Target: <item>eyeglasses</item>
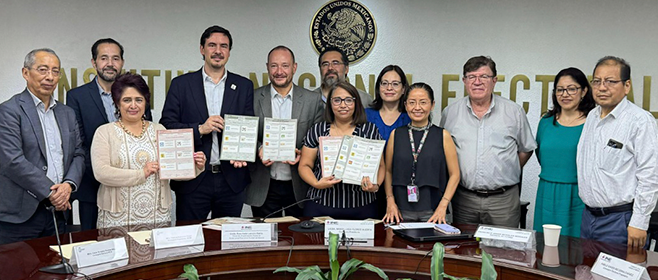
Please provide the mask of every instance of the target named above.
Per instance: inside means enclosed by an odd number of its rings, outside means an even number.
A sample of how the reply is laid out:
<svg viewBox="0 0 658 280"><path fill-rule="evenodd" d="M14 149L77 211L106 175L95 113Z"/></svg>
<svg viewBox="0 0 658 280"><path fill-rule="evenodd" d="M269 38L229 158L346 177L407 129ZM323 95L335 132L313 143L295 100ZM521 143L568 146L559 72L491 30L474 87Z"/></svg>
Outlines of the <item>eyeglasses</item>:
<svg viewBox="0 0 658 280"><path fill-rule="evenodd" d="M343 64L345 63L335 60L331 62L325 61L320 64L321 68L328 68L329 66L333 66L331 67L335 68L341 65L345 65Z"/></svg>
<svg viewBox="0 0 658 280"><path fill-rule="evenodd" d="M429 105L431 102L423 99L423 100L418 101L414 100L409 100L405 101L405 103L408 107L409 106L413 108L416 107L417 104L421 106L421 107L425 107Z"/></svg>
<svg viewBox="0 0 658 280"><path fill-rule="evenodd" d="M384 88L388 88L389 86L389 85L396 89L401 87L401 85L402 85L400 81L391 81L393 82L382 81L380 84L381 87Z"/></svg>
<svg viewBox="0 0 658 280"><path fill-rule="evenodd" d="M473 75L469 75L465 76L466 80L467 80L470 82L472 82L479 78L479 80L485 82L485 81L489 81L494 77L489 75L488 75L484 74L486 75L479 75L481 76Z"/></svg>
<svg viewBox="0 0 658 280"><path fill-rule="evenodd" d="M603 80L599 79L595 79L590 82L592 87L597 87L601 85L602 84L607 88L616 86L618 84L624 80L608 80L610 79Z"/></svg>
<svg viewBox="0 0 658 280"><path fill-rule="evenodd" d="M339 106L342 102L346 102L344 103L348 106L354 105L355 99L354 97L347 97L343 98L337 97L332 97L331 100L332 104L336 106Z"/></svg>
<svg viewBox="0 0 658 280"><path fill-rule="evenodd" d="M564 95L565 91L568 95L574 95L582 88L580 87L570 86L566 88L557 88L555 89L555 93L557 96L561 96Z"/></svg>
<svg viewBox="0 0 658 280"><path fill-rule="evenodd" d="M50 69L47 67L43 66L35 69L36 68L32 68L30 69L36 70L39 74L44 76L48 74L49 72L52 73L53 76L60 76L60 71L58 68L54 68Z"/></svg>

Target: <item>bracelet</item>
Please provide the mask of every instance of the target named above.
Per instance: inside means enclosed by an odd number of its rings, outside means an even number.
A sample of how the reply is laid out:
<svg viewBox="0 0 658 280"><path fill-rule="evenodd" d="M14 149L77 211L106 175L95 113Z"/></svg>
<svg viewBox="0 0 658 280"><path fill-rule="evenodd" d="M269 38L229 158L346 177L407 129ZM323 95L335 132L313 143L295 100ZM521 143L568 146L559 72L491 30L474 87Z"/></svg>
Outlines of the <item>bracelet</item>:
<svg viewBox="0 0 658 280"><path fill-rule="evenodd" d="M442 200L447 200L449 202L452 200L445 197L442 197Z"/></svg>
<svg viewBox="0 0 658 280"><path fill-rule="evenodd" d="M386 196L387 200L389 198L394 198L394 196L392 195L388 195Z"/></svg>

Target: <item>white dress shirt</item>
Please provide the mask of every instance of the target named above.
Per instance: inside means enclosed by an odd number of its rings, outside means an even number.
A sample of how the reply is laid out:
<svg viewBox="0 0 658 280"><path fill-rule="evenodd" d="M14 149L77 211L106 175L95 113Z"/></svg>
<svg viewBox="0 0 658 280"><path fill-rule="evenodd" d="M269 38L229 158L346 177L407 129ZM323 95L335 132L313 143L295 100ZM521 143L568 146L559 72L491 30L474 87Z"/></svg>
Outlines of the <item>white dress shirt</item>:
<svg viewBox="0 0 658 280"><path fill-rule="evenodd" d="M202 74L207 107L209 116L220 115L222 107L226 81L227 77L227 71L224 67L224 74L218 83L214 83L211 77L205 73L205 65L202 70ZM212 165L216 165L220 163L220 159L219 146L220 144L217 132L213 131L212 134L212 143L211 154L209 163Z"/></svg>
<svg viewBox="0 0 658 280"><path fill-rule="evenodd" d="M601 109L599 105L589 113L578 145L577 164L579 191L579 195L587 206L598 208L616 206L634 202L633 212L629 225L642 230L647 230L651 214L658 198L658 128L655 120L651 114L624 98L606 117L600 119Z"/></svg>
<svg viewBox="0 0 658 280"><path fill-rule="evenodd" d="M271 86L270 94L271 94L272 117L278 119L291 119L293 98L293 88L291 88L287 95L284 97L275 90L273 86ZM283 181L288 181L292 180L291 167L289 164L281 162L274 162L270 168L270 174L271 178L276 180Z"/></svg>

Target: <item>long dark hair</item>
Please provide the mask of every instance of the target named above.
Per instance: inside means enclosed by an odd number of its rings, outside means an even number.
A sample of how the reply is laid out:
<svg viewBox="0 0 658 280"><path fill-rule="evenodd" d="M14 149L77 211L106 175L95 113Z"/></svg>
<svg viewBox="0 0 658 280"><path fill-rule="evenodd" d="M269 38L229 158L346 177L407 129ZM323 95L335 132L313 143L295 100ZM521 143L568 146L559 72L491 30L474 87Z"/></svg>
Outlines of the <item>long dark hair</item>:
<svg viewBox="0 0 658 280"><path fill-rule="evenodd" d="M332 87L327 97L325 110L324 114L324 118L327 123L333 124L335 120L335 115L333 111L331 100L334 92L338 87L346 91L354 98L354 112L352 116L352 120L351 124L357 126L366 123L367 119L365 114L365 110L361 102L361 99L357 89L352 85L345 81L340 81Z"/></svg>
<svg viewBox="0 0 658 280"><path fill-rule="evenodd" d="M561 70L556 76L553 85L553 91L551 96L553 104L553 108L548 111L544 116L546 118L550 117L559 116L562 110L562 108L559 104L557 100L556 91L557 84L559 80L563 77L568 76L572 78L578 83L582 90L586 90L585 95L581 101L578 106L578 110L585 116L595 107L595 102L592 95L592 90L591 86L584 73L577 68L571 67ZM556 118L553 119L553 124L556 125Z"/></svg>
<svg viewBox="0 0 658 280"><path fill-rule="evenodd" d="M370 107L378 111L382 108L383 104L383 100L380 95L380 85L384 75L392 70L400 76L401 86L401 97L399 101L398 107L398 111L403 113L407 111L403 103L404 98L408 91L409 85L405 74L403 70L399 66L395 65L388 65L382 69L377 78L375 86L375 98Z"/></svg>

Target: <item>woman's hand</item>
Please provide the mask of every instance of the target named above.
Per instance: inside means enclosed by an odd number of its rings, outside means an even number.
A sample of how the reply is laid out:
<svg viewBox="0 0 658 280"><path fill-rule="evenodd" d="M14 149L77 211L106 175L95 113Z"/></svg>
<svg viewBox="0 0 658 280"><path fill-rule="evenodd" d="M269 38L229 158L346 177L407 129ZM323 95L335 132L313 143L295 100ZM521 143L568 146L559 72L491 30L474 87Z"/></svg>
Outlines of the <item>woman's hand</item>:
<svg viewBox="0 0 658 280"><path fill-rule="evenodd" d="M338 183L342 181L339 179L335 179L335 176L333 175L325 177L324 177L317 181L317 182L314 186L315 188L320 189L324 189L329 188Z"/></svg>
<svg viewBox="0 0 658 280"><path fill-rule="evenodd" d="M153 174L157 173L159 169L159 163L156 161L151 161L153 162L148 162L144 165L143 169L145 176L145 178L147 178Z"/></svg>
<svg viewBox="0 0 658 280"><path fill-rule="evenodd" d="M442 201L439 205L434 212L434 213L427 222L430 223L447 223L445 218L446 216L447 204L443 206L443 199Z"/></svg>
<svg viewBox="0 0 658 280"><path fill-rule="evenodd" d="M195 152L193 156L194 158L195 165L197 169L203 169L204 166L206 162L206 158L205 154L201 151L197 152Z"/></svg>
<svg viewBox="0 0 658 280"><path fill-rule="evenodd" d="M364 176L362 179L361 184L362 190L366 192L377 192L379 189L379 185L375 184L373 184L370 180L369 176Z"/></svg>
<svg viewBox="0 0 658 280"><path fill-rule="evenodd" d="M386 214L382 220L386 223L393 223L397 224L401 222L403 219L394 200L395 199L391 196L387 198L387 207Z"/></svg>

